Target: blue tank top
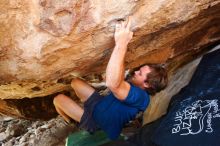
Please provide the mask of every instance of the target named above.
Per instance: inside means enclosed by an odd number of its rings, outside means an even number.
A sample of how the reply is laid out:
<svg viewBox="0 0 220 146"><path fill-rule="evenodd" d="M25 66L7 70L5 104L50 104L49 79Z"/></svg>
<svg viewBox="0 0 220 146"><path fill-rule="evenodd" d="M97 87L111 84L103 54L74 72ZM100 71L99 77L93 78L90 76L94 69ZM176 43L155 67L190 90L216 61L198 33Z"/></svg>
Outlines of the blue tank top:
<svg viewBox="0 0 220 146"><path fill-rule="evenodd" d="M117 139L126 123L127 123L135 118L136 114L140 111L144 111L148 105L150 101L150 99L149 95L145 91L140 88L130 84L131 86L129 93L125 100L121 101L119 100L111 93L103 98L100 102L97 103L94 109L93 113L93 117L96 122L101 129L105 131L110 139Z"/></svg>

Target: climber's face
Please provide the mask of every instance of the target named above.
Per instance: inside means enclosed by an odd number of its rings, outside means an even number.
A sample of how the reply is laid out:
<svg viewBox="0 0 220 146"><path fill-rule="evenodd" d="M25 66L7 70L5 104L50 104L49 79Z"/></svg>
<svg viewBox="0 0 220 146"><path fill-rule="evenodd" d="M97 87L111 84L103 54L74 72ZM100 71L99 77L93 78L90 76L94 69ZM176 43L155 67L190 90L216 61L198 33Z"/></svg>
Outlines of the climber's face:
<svg viewBox="0 0 220 146"><path fill-rule="evenodd" d="M148 88L149 86L147 82L146 84L147 77L150 72L151 72L151 68L147 65L144 66L143 66L138 70L134 71L134 73L131 79L131 82L135 85L143 89Z"/></svg>

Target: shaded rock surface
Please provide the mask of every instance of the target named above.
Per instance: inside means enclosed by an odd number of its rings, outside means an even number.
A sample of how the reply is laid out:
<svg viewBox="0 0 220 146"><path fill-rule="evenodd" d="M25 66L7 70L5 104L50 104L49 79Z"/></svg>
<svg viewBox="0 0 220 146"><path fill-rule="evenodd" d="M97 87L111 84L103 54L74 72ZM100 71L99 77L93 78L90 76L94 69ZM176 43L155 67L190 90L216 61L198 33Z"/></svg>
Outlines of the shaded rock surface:
<svg viewBox="0 0 220 146"><path fill-rule="evenodd" d="M34 121L14 119L13 118L9 119L5 119L4 117L1 117L0 122L0 145L5 146L64 146L65 144L65 139L69 133L73 131L75 128L74 124L70 124L68 125L64 122L62 118L58 116L57 118L52 119L48 121Z"/></svg>
<svg viewBox="0 0 220 146"><path fill-rule="evenodd" d="M34 103L30 102L29 106L34 108L29 108L25 110L25 103L14 100L9 102L8 99L39 98L41 107L46 112L49 108L53 113L52 102L43 99L61 92L71 92L69 84L72 78L76 76L83 77L88 81L103 82L101 76L104 72L114 44L113 34L115 25L119 19L124 19L129 15L133 16L131 29L134 31L134 37L129 45L126 60L126 68L131 68L136 67L143 63L162 63L167 66L171 77L173 72L179 67L188 62L203 52L206 47L220 40L220 0L205 0L195 1L187 0L183 1L177 0L162 0L158 1L148 0L128 0L118 1L114 0L110 1L94 0L83 1L65 0L39 0L35 1L23 0L6 0L0 2L0 66L1 70L0 75L0 106L0 110L3 114L16 116L25 118L37 109L38 102ZM158 105L159 100L152 102L152 104ZM163 94L169 98L171 94ZM156 109L150 113L157 113Z"/></svg>

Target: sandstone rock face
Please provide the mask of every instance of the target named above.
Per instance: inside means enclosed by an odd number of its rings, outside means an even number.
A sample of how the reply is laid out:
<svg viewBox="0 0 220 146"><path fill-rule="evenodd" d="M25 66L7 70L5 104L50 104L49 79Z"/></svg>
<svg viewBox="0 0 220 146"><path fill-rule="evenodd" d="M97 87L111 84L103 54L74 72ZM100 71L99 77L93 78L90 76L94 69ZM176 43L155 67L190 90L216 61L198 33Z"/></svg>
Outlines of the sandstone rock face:
<svg viewBox="0 0 220 146"><path fill-rule="evenodd" d="M119 19L123 19L130 15L133 19L131 28L134 32L134 37L130 43L126 58L126 68L132 68L144 63L164 63L168 65L172 71L184 62L194 54L202 51L204 47L220 40L220 0L205 0L195 1L187 0L183 1L177 0L161 0L157 1L149 0L114 0L110 1L94 0L81 1L69 0L6 0L0 2L0 65L1 69L0 76L0 99L15 99L41 97L55 93L70 90L69 84L71 79L75 76L85 77L87 80L93 79L94 74L101 75L104 71L114 45L114 41L113 37L115 24Z"/></svg>

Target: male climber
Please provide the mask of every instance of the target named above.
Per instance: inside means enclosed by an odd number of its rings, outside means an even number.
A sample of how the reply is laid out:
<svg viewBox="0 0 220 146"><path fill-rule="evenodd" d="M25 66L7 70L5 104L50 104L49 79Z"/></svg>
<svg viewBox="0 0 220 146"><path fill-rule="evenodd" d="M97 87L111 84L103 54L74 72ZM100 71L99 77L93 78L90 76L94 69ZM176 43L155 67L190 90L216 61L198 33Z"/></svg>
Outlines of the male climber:
<svg viewBox="0 0 220 146"><path fill-rule="evenodd" d="M122 21L116 24L114 37L115 41L115 46L112 53L106 69L106 86L110 89L111 93L106 96L102 96L92 87L88 84L82 80L77 78L72 80L71 85L74 90L76 94L84 104L84 108L82 108L69 97L62 94L57 95L54 99L54 104L57 111L68 123L72 118L79 123L79 127L92 133L99 129L105 131L110 139L117 139L120 134L123 127L127 123L135 118L136 114L140 112L145 110L149 103L150 99L149 94L153 94L165 88L167 84L167 74L164 68L157 65L143 65L133 72L132 76L127 80L124 79L124 72L125 74L124 65L125 55L127 51L127 46L129 42L133 37L133 33L130 29L131 21L128 17L127 21Z"/></svg>

